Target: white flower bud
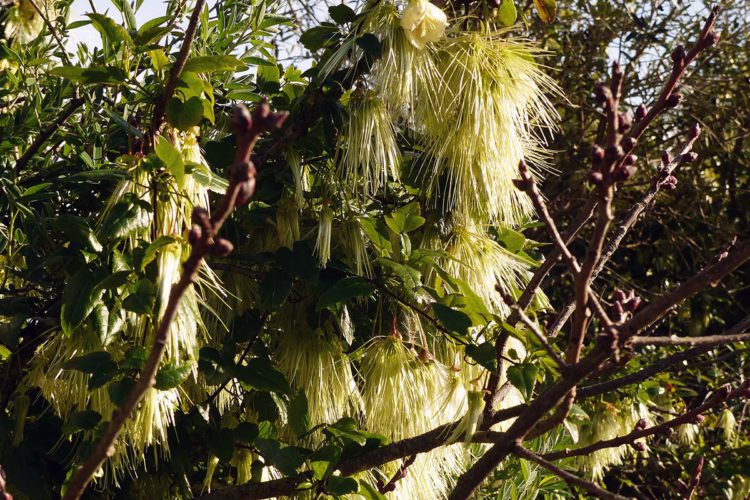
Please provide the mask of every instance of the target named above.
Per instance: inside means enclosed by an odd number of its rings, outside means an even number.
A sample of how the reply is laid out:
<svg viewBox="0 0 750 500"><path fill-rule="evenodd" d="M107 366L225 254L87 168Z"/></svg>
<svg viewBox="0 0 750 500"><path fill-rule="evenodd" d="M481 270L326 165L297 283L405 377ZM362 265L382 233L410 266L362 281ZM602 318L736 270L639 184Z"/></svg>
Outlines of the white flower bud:
<svg viewBox="0 0 750 500"><path fill-rule="evenodd" d="M404 30L409 41L418 49L422 49L429 43L435 42L443 36L445 29L448 25L447 16L443 10L426 0L411 0L401 16L401 26Z"/></svg>

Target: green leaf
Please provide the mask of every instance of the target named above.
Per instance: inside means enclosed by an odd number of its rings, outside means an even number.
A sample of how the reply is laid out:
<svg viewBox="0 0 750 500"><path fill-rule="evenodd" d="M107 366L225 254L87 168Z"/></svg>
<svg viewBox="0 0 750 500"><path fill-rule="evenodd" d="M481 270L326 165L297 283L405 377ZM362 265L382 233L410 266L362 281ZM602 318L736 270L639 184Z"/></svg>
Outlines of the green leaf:
<svg viewBox="0 0 750 500"><path fill-rule="evenodd" d="M472 325L473 323L470 317L465 313L438 303L433 303L432 308L437 318L444 327L450 331L459 334L460 336L464 336L468 335L468 330Z"/></svg>
<svg viewBox="0 0 750 500"><path fill-rule="evenodd" d="M4 345L0 345L0 361L4 361L5 360L11 355L11 351L5 346Z"/></svg>
<svg viewBox="0 0 750 500"><path fill-rule="evenodd" d="M340 4L338 5L330 6L328 10L330 15L334 22L338 24L344 24L352 21L356 16L355 11L348 6L344 4Z"/></svg>
<svg viewBox="0 0 750 500"><path fill-rule="evenodd" d="M420 211L418 203L412 203L400 208L389 215L385 217L385 221L389 228L397 234L405 234L415 230L420 227L425 223L425 219L419 215Z"/></svg>
<svg viewBox="0 0 750 500"><path fill-rule="evenodd" d="M361 227L376 249L379 255L384 256L392 255L393 249L388 233L388 229L383 221L377 220L360 218L359 220Z"/></svg>
<svg viewBox="0 0 750 500"><path fill-rule="evenodd" d="M159 136L155 147L155 151L157 155L166 166L175 178L179 187L184 186L185 165L181 153L168 139L163 136Z"/></svg>
<svg viewBox="0 0 750 500"><path fill-rule="evenodd" d="M134 204L128 201L123 201L116 204L111 210L107 218L100 231L100 235L110 239L122 239L148 227L151 219L150 214L141 204Z"/></svg>
<svg viewBox="0 0 750 500"><path fill-rule="evenodd" d="M118 371L117 363L111 361L106 363L101 364L94 373L93 372L89 378L87 387L89 390L93 390L103 386L113 379L116 375Z"/></svg>
<svg viewBox="0 0 750 500"><path fill-rule="evenodd" d="M493 372L497 369L496 354L494 346L487 342L478 345L470 344L465 347L466 354L482 366L491 372Z"/></svg>
<svg viewBox="0 0 750 500"><path fill-rule="evenodd" d="M161 236L147 246L142 257L141 256L139 268L142 272L149 263L153 261L160 250L177 242L177 238L170 236Z"/></svg>
<svg viewBox="0 0 750 500"><path fill-rule="evenodd" d="M103 351L94 352L72 358L63 364L63 369L76 370L85 373L93 373L99 369L102 365L113 362L110 353Z"/></svg>
<svg viewBox="0 0 750 500"><path fill-rule="evenodd" d="M72 66L63 66L51 69L50 74L69 80L75 83L86 84L120 85L125 83L126 79L125 73L119 67L101 66L92 66L87 68Z"/></svg>
<svg viewBox="0 0 750 500"><path fill-rule="evenodd" d="M110 399L115 405L120 406L130 394L136 383L135 379L127 377L110 384L107 389Z"/></svg>
<svg viewBox="0 0 750 500"><path fill-rule="evenodd" d="M359 495L363 496L367 500L387 500L387 497L379 492L373 485L364 480L360 480L360 486Z"/></svg>
<svg viewBox="0 0 750 500"><path fill-rule="evenodd" d="M526 237L521 233L507 227L503 227L498 232L499 242L510 252L515 254L524 248L526 241Z"/></svg>
<svg viewBox="0 0 750 500"><path fill-rule="evenodd" d="M303 465L305 461L305 455L300 448L288 446L282 447L278 441L269 439L257 438L254 443L263 457L272 465L279 469L283 474L292 475L296 473L297 469Z"/></svg>
<svg viewBox="0 0 750 500"><path fill-rule="evenodd" d="M283 394L289 394L291 390L288 382L283 374L274 368L270 361L263 358L253 358L248 361L246 365L240 365L235 368L237 378L243 386L262 391L268 391Z"/></svg>
<svg viewBox="0 0 750 500"><path fill-rule="evenodd" d="M278 266L291 276L307 281L313 284L317 283L320 270L318 260L313 254L309 246L303 242L295 242L292 250L286 247L282 247L275 253L275 259Z"/></svg>
<svg viewBox="0 0 750 500"><path fill-rule="evenodd" d="M257 424L248 422L242 422L235 427L233 431L235 440L248 445L252 444L255 439L259 436L259 428Z"/></svg>
<svg viewBox="0 0 750 500"><path fill-rule="evenodd" d="M141 314L147 314L151 312L156 300L157 290L156 285L149 280L144 278L135 283L131 288L131 293L122 301L122 307L126 310Z"/></svg>
<svg viewBox="0 0 750 500"><path fill-rule="evenodd" d="M497 18L500 23L507 27L512 26L516 21L517 17L517 13L515 5L513 0L501 0L500 5L497 10Z"/></svg>
<svg viewBox="0 0 750 500"><path fill-rule="evenodd" d="M359 484L355 479L348 477L344 477L333 475L328 478L326 485L326 490L331 494L339 496L359 492Z"/></svg>
<svg viewBox="0 0 750 500"><path fill-rule="evenodd" d="M524 363L522 364L513 366L508 369L507 376L510 381L524 396L528 401L533 394L533 392L536 380L538 369L535 365L528 363Z"/></svg>
<svg viewBox="0 0 750 500"><path fill-rule="evenodd" d="M181 131L185 131L199 124L203 118L203 103L201 99L194 96L184 102L180 99L176 97L171 98L167 106L166 113L166 117L168 122Z"/></svg>
<svg viewBox="0 0 750 500"><path fill-rule="evenodd" d="M134 346L127 351L121 363L121 369L126 370L141 371L145 365L148 356L148 352L144 346Z"/></svg>
<svg viewBox="0 0 750 500"><path fill-rule="evenodd" d="M292 277L277 269L273 269L266 274L260 286L261 306L266 310L273 310L277 309L285 302L291 291L292 287Z"/></svg>
<svg viewBox="0 0 750 500"><path fill-rule="evenodd" d="M557 7L556 0L533 0L533 2L540 17L540 18L544 23L549 24L555 20L557 11Z"/></svg>
<svg viewBox="0 0 750 500"><path fill-rule="evenodd" d="M108 41L111 43L121 42L125 42L132 45L132 40L127 30L108 17L97 13L87 13L86 15L91 19L94 27L105 38L105 42Z"/></svg>
<svg viewBox="0 0 750 500"><path fill-rule="evenodd" d="M213 433L208 441L208 446L211 452L222 462L229 462L232 458L235 446L234 435L231 429L223 428L218 433Z"/></svg>
<svg viewBox="0 0 750 500"><path fill-rule="evenodd" d="M54 222L54 225L66 235L71 242L78 244L91 251L100 252L103 248L90 227L87 221L81 217L67 214L59 216Z"/></svg>
<svg viewBox="0 0 750 500"><path fill-rule="evenodd" d="M292 431L298 435L303 434L308 431L309 427L308 402L304 392L299 389L289 403L288 414L288 423Z"/></svg>
<svg viewBox="0 0 750 500"><path fill-rule="evenodd" d="M98 412L91 410L86 410L73 413L68 420L62 427L62 433L65 435L70 435L83 430L90 430L95 428L97 424L101 421L102 417Z"/></svg>
<svg viewBox="0 0 750 500"><path fill-rule="evenodd" d="M342 279L328 289L320 296L318 301L317 310L321 310L346 301L352 298L369 295L375 290L375 286L370 283L363 278L357 276L353 276Z"/></svg>
<svg viewBox="0 0 750 500"><path fill-rule="evenodd" d="M202 56L194 57L188 60L183 70L196 73L205 73L223 71L232 71L239 67L244 66L244 64L235 57L228 55L214 55L210 56Z"/></svg>
<svg viewBox="0 0 750 500"><path fill-rule="evenodd" d="M314 52L329 45L334 40L340 37L340 32L337 26L330 24L322 24L322 25L314 27L304 32L300 37L300 42L307 50Z"/></svg>
<svg viewBox="0 0 750 500"><path fill-rule="evenodd" d="M99 275L86 268L81 270L71 277L63 290L61 314L60 319L62 329L65 334L70 335L89 315L100 298L103 292L96 284L100 281Z"/></svg>
<svg viewBox="0 0 750 500"><path fill-rule="evenodd" d="M327 445L318 449L309 457L310 463L310 467L313 472L314 478L318 480L321 480L328 476L337 463L341 455L342 451L341 447L333 445Z"/></svg>
<svg viewBox="0 0 750 500"><path fill-rule="evenodd" d="M366 33L356 38L356 44L364 51L366 55L372 59L380 58L382 54L382 45L378 37L370 33Z"/></svg>
<svg viewBox="0 0 750 500"><path fill-rule="evenodd" d="M189 364L177 365L170 363L160 368L155 377L156 381L154 387L159 390L169 390L181 385L187 377L190 372L191 367Z"/></svg>
<svg viewBox="0 0 750 500"><path fill-rule="evenodd" d="M113 273L98 283L97 287L104 290L109 289L115 289L120 287L128 283L129 278L133 271L126 270L118 271Z"/></svg>

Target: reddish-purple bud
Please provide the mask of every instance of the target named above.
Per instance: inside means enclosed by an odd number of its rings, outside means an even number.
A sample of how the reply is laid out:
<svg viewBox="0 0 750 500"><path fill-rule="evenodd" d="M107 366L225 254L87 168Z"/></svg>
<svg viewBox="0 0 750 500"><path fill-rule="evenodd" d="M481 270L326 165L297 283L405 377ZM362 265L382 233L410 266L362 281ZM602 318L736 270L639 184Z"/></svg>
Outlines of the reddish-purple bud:
<svg viewBox="0 0 750 500"><path fill-rule="evenodd" d="M627 132L632 126L633 122L633 115L629 112L624 113L618 113L618 132L623 133Z"/></svg>
<svg viewBox="0 0 750 500"><path fill-rule="evenodd" d="M251 177L251 179L241 184L240 189L238 193L236 201L236 205L245 205L250 199L254 193L255 187L255 179Z"/></svg>
<svg viewBox="0 0 750 500"><path fill-rule="evenodd" d="M232 243L225 239L219 237L214 243L211 247L210 253L215 256L223 257L227 255L232 252L233 248Z"/></svg>
<svg viewBox="0 0 750 500"><path fill-rule="evenodd" d="M625 165L634 165L638 158L637 155L631 154L630 154L625 157L624 162Z"/></svg>
<svg viewBox="0 0 750 500"><path fill-rule="evenodd" d="M645 418L642 418L638 420L635 425L635 430L642 430L646 428L647 426L647 422Z"/></svg>
<svg viewBox="0 0 750 500"><path fill-rule="evenodd" d="M672 61L676 63L680 63L684 62L686 56L686 52L684 46L680 45L679 45L672 51L671 56Z"/></svg>
<svg viewBox="0 0 750 500"><path fill-rule="evenodd" d="M672 108L676 107L682 102L683 98L682 94L675 92L666 99L665 105L670 108Z"/></svg>
<svg viewBox="0 0 750 500"><path fill-rule="evenodd" d="M688 133L688 137L690 140L694 140L698 138L699 137L701 133L701 129L700 124L696 123L689 129Z"/></svg>
<svg viewBox="0 0 750 500"><path fill-rule="evenodd" d="M235 131L240 132L249 130L252 126L252 117L246 106L240 104L234 107L232 117L232 125Z"/></svg>
<svg viewBox="0 0 750 500"><path fill-rule="evenodd" d="M673 158L670 152L666 151L664 151L661 158L662 165L666 166L672 163L673 159Z"/></svg>
<svg viewBox="0 0 750 500"><path fill-rule="evenodd" d="M199 207L194 207L191 217L191 220L193 224L198 226L202 229L208 229L210 226L210 217L208 212L205 208Z"/></svg>
<svg viewBox="0 0 750 500"><path fill-rule="evenodd" d="M624 291L620 289L616 289L613 294L612 297L614 301L618 302L622 302L626 300L627 300L627 295Z"/></svg>
<svg viewBox="0 0 750 500"><path fill-rule="evenodd" d="M607 147L605 151L605 159L610 161L614 161L620 159L623 155L623 151L621 146L613 144Z"/></svg>
<svg viewBox="0 0 750 500"><path fill-rule="evenodd" d="M271 113L271 109L269 104L267 100L263 100L256 108L254 112L254 118L264 120L269 117Z"/></svg>
<svg viewBox="0 0 750 500"><path fill-rule="evenodd" d="M640 441L636 441L632 443L632 447L638 452L642 452L646 451L646 444Z"/></svg>
<svg viewBox="0 0 750 500"><path fill-rule="evenodd" d="M637 107L635 114L635 121L639 121L643 120L646 116L648 112L648 109L645 104L642 104Z"/></svg>
<svg viewBox="0 0 750 500"><path fill-rule="evenodd" d="M682 155L680 159L682 163L691 163L697 160L698 156L698 153L694 152L691 151Z"/></svg>
<svg viewBox="0 0 750 500"><path fill-rule="evenodd" d="M623 181L628 179L636 173L637 169L636 165L628 164L623 164L614 171L612 175L615 181Z"/></svg>
<svg viewBox="0 0 750 500"><path fill-rule="evenodd" d="M253 161L246 161L233 166L232 169L232 175L235 181L239 183L245 182L255 178L256 174L256 170Z"/></svg>
<svg viewBox="0 0 750 500"><path fill-rule="evenodd" d="M713 46L713 45L717 44L720 40L720 33L714 30L710 30L707 34L704 40L707 47Z"/></svg>
<svg viewBox="0 0 750 500"><path fill-rule="evenodd" d="M627 137L622 140L622 147L629 151L634 149L635 148L637 144L637 140L635 138L631 137Z"/></svg>
<svg viewBox="0 0 750 500"><path fill-rule="evenodd" d="M604 159L605 153L603 149L599 145L594 145L591 150L591 154L592 164L596 166L602 163Z"/></svg>
<svg viewBox="0 0 750 500"><path fill-rule="evenodd" d="M202 231L201 226L195 225L191 227L188 233L188 242L192 245L196 244L200 239L202 235Z"/></svg>
<svg viewBox="0 0 750 500"><path fill-rule="evenodd" d="M594 94L596 101L600 106L604 106L612 100L613 96L610 87L605 84L601 84L596 87Z"/></svg>
<svg viewBox="0 0 750 500"><path fill-rule="evenodd" d="M594 171L589 173L587 177L587 181L592 185L597 186L601 185L603 181L603 176L602 172Z"/></svg>
<svg viewBox="0 0 750 500"><path fill-rule="evenodd" d="M666 190L675 190L678 182L676 177L672 175L668 175L660 184L661 188L665 189Z"/></svg>
<svg viewBox="0 0 750 500"><path fill-rule="evenodd" d="M694 418L693 422L696 424L700 424L705 420L705 416L701 414L697 414Z"/></svg>

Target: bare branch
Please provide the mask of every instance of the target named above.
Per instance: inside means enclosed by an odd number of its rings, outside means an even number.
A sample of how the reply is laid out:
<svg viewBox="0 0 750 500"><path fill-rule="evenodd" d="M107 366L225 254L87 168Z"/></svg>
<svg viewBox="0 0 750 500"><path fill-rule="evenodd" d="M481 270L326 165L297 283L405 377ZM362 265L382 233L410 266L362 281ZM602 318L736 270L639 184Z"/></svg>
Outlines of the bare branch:
<svg viewBox="0 0 750 500"><path fill-rule="evenodd" d="M634 336L627 342L634 346L650 345L663 346L689 345L690 346L709 346L726 345L738 342L744 342L750 340L750 333L743 333L732 335L718 335L694 337L660 336L662 337Z"/></svg>
<svg viewBox="0 0 750 500"><path fill-rule="evenodd" d="M171 69L168 79L161 95L155 105L151 126L152 137L155 137L164 122L166 108L169 101L173 95L176 88L177 81L183 70L190 54L201 12L206 0L196 0L196 3L187 26L181 48L176 60Z"/></svg>
<svg viewBox="0 0 750 500"><path fill-rule="evenodd" d="M626 500L629 498L611 493L601 488L592 482L588 481L558 467L536 454L517 444L513 450L514 454L526 460L531 461L545 468L554 474L563 479L570 485L577 486L594 495L599 498L613 500Z"/></svg>
<svg viewBox="0 0 750 500"><path fill-rule="evenodd" d="M165 311L155 335L150 355L139 378L126 400L114 411L108 428L85 463L79 468L69 485L63 500L78 499L95 473L115 451L114 445L126 421L147 392L155 383L155 378L168 341L171 326L177 315L179 303L196 278L205 256L209 254L225 255L232 251L231 243L218 237L220 229L237 204L247 202L255 189L255 168L249 160L250 154L258 138L261 134L282 124L287 114L271 114L268 104L263 103L254 111L252 118L244 107L236 110L234 124L238 143L236 163L233 167L227 192L210 218L206 209L195 208L192 215L193 227L190 232L191 253L183 266L183 273L179 280L172 288Z"/></svg>

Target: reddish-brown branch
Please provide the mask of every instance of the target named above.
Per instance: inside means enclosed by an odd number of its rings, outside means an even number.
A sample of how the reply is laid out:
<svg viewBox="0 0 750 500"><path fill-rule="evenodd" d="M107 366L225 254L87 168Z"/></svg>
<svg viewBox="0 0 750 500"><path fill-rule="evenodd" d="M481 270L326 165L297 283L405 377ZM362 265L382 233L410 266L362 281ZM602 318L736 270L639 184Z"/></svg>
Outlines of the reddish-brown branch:
<svg viewBox="0 0 750 500"><path fill-rule="evenodd" d="M188 25L185 31L184 38L177 58L170 71L169 77L161 94L155 105L152 117L151 128L152 138L155 138L165 120L165 113L167 105L173 95L176 88L177 82L187 62L192 47L200 16L202 10L206 0L196 0Z"/></svg>
<svg viewBox="0 0 750 500"><path fill-rule="evenodd" d="M538 464L564 480L572 486L577 486L594 495L598 498L613 500L628 500L628 497L621 496L607 491L601 488L595 484L558 467L536 454L517 444L513 449L514 454L524 459Z"/></svg>
<svg viewBox="0 0 750 500"><path fill-rule="evenodd" d="M553 461L572 457L588 455L598 450L632 444L636 440L657 434L663 434L680 425L694 422L697 416L719 407L729 400L736 398L747 398L750 387L750 382L745 382L736 389L731 391L727 388L721 389L708 398L703 404L673 419L651 427L642 429L637 429L626 435L611 439L601 441L585 447L548 453L543 456L546 460Z"/></svg>
<svg viewBox="0 0 750 500"><path fill-rule="evenodd" d="M224 221L229 217L238 201L245 202L253 194L255 183L255 170L249 159L253 146L261 134L282 124L286 114L272 114L267 104L262 103L251 117L243 107L236 110L234 124L240 154L231 172L229 185L225 194L210 219L205 209L197 208L193 210L193 227L190 233L191 253L183 265L183 273L178 281L172 288L166 308L154 337L152 348L143 370L134 387L123 404L114 411L107 429L86 461L78 470L68 486L63 500L73 500L79 498L94 475L109 457L115 453L115 443L124 425L147 391L154 386L156 375L168 341L171 327L177 314L179 303L196 278L205 256L209 254L225 255L231 251L231 243L217 237Z"/></svg>

